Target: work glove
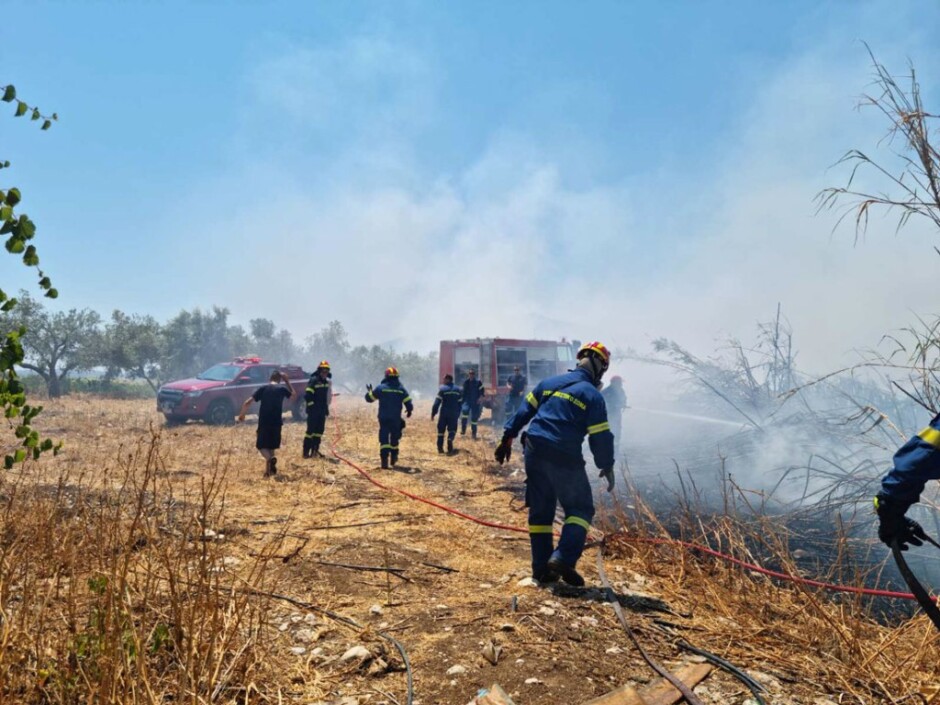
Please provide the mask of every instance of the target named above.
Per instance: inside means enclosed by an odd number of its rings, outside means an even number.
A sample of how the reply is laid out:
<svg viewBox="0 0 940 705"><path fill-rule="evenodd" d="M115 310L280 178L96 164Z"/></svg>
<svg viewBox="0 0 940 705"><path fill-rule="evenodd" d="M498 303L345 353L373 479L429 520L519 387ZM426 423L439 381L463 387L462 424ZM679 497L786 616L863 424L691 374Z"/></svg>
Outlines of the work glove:
<svg viewBox="0 0 940 705"><path fill-rule="evenodd" d="M411 409L407 409L406 412L406 417L409 418L412 416L412 411Z"/></svg>
<svg viewBox="0 0 940 705"><path fill-rule="evenodd" d="M615 468L611 467L612 468L602 469L598 477L606 479L608 484L607 491L612 492L615 485L615 478L614 469Z"/></svg>
<svg viewBox="0 0 940 705"><path fill-rule="evenodd" d="M432 412L431 416L432 422L435 418L436 414L433 412Z"/></svg>
<svg viewBox="0 0 940 705"><path fill-rule="evenodd" d="M908 505L878 494L874 501L876 510L879 520L878 535L880 540L890 547L896 540L901 551L908 550L908 543L917 546L921 546L927 537L919 523L905 516Z"/></svg>
<svg viewBox="0 0 940 705"><path fill-rule="evenodd" d="M494 456L497 462L501 465L511 458L513 438L508 435L504 435L495 450Z"/></svg>

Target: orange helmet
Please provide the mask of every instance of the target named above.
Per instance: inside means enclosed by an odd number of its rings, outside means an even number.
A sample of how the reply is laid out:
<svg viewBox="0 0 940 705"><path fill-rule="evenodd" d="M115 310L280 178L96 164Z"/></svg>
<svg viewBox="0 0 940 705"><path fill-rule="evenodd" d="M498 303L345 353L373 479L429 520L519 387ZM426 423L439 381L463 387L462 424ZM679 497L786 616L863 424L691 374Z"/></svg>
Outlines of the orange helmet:
<svg viewBox="0 0 940 705"><path fill-rule="evenodd" d="M398 377L399 375L397 368L393 367L388 367L385 371L385 377Z"/></svg>
<svg viewBox="0 0 940 705"><path fill-rule="evenodd" d="M330 365L328 361L324 360L322 360L319 364L317 368L318 370L323 369L330 370Z"/></svg>
<svg viewBox="0 0 940 705"><path fill-rule="evenodd" d="M581 359L589 355L593 355L599 358L602 362L605 371L608 367L610 362L610 353L607 347L598 341L594 341L583 344L577 352L576 358Z"/></svg>

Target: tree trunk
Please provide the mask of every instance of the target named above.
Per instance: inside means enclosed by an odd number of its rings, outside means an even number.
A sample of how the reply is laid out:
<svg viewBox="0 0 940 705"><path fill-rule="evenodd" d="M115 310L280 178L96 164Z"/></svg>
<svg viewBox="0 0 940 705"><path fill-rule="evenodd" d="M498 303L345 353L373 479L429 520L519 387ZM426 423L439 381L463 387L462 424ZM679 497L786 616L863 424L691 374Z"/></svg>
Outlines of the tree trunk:
<svg viewBox="0 0 940 705"><path fill-rule="evenodd" d="M46 380L48 394L50 398L59 398L62 394L60 379L55 370L52 370Z"/></svg>

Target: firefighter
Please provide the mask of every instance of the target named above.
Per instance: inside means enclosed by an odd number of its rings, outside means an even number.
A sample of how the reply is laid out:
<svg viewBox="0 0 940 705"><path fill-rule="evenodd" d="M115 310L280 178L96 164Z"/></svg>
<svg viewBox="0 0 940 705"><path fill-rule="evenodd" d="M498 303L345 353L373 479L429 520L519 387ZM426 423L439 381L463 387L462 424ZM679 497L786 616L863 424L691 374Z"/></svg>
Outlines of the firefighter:
<svg viewBox="0 0 940 705"><path fill-rule="evenodd" d="M403 405L406 412L406 416L410 418L413 412L413 404L409 394L400 381L398 369L389 366L381 383L373 389L371 384L367 385L366 401L370 403L378 401L379 438L381 466L384 470L389 468L389 459L393 468L398 461L399 443L405 423L401 416Z"/></svg>
<svg viewBox="0 0 940 705"><path fill-rule="evenodd" d="M244 401L237 418L238 422L244 422L247 410L253 402L260 402L257 432L256 447L266 462L264 477L273 477L277 472L275 454L281 443L281 434L283 419L283 399L293 399L294 392L287 374L275 370L271 375L268 384L257 389L254 394ZM279 386L282 380L287 387Z"/></svg>
<svg viewBox="0 0 940 705"><path fill-rule="evenodd" d="M483 383L476 378L476 370L472 368L467 372L468 376L463 385L461 417L461 435L466 435L466 429L469 420L471 426L472 438L477 439L478 422L483 408L484 389Z"/></svg>
<svg viewBox="0 0 940 705"><path fill-rule="evenodd" d="M328 361L324 360L319 363L315 372L311 375L304 393L306 411L307 427L303 443L303 458L311 458L315 456L323 457L319 450L332 398L330 365Z"/></svg>
<svg viewBox="0 0 940 705"><path fill-rule="evenodd" d="M610 378L610 383L601 393L605 400L609 421L614 438L614 444L615 456L619 450L619 444L622 428L622 419L623 411L627 406L627 400L621 376L616 375Z"/></svg>
<svg viewBox="0 0 940 705"><path fill-rule="evenodd" d="M506 404L506 411L507 417L515 413L518 409L522 401L527 385L527 380L526 375L522 374L520 366L516 365L513 370L513 374L507 380L507 385L509 388L509 392Z"/></svg>
<svg viewBox="0 0 940 705"><path fill-rule="evenodd" d="M893 467L882 480L881 489L873 500L879 521L878 535L880 540L890 546L897 541L901 550L907 550L909 544L921 546L926 535L919 523L907 517L906 513L910 506L918 502L927 480L940 479L940 414L930 422L927 427L911 438L893 456Z"/></svg>
<svg viewBox="0 0 940 705"><path fill-rule="evenodd" d="M438 432L437 439L437 448L439 453L444 453L444 445L445 429L447 436L447 454L454 454L454 441L461 409L462 399L462 392L454 383L454 377L450 374L446 374L433 405L431 416L432 421L440 410L437 428Z"/></svg>
<svg viewBox="0 0 940 705"><path fill-rule="evenodd" d="M614 463L613 438L607 418L605 402L597 387L609 365L610 353L600 342L589 342L579 348L576 369L541 381L526 397L526 402L505 425L503 437L495 452L496 460L501 464L510 458L513 440L525 425L530 424L523 440L526 476L526 503L529 508L529 527L533 578L542 583L557 581L559 577L571 585L582 586L585 582L576 569L594 513L592 493L581 451L584 435L588 436L595 463L608 483L608 493L614 488ZM553 523L557 503L561 503L565 517L558 548L553 546Z"/></svg>

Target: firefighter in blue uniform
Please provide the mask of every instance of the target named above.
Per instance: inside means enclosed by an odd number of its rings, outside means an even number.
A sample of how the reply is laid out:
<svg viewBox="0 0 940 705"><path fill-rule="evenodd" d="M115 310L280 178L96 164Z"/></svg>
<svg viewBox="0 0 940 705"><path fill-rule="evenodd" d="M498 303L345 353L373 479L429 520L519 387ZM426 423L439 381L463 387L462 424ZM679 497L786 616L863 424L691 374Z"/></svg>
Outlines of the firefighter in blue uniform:
<svg viewBox="0 0 940 705"><path fill-rule="evenodd" d="M447 452L450 454L454 452L454 441L461 409L462 399L462 392L454 383L454 377L450 374L446 374L433 405L431 416L432 420L440 412L437 428L438 432L437 439L437 448L439 453L444 453L444 444L445 430L447 437Z"/></svg>
<svg viewBox="0 0 940 705"><path fill-rule="evenodd" d="M517 411L523 399L527 383L527 378L521 371L520 366L515 366L513 373L507 380L507 385L509 388L509 392L506 403L506 413L509 417Z"/></svg>
<svg viewBox="0 0 940 705"><path fill-rule="evenodd" d="M463 384L461 419L461 435L465 435L469 420L473 439L477 439L478 423L483 407L484 390L483 383L476 378L476 370L472 368L468 372L468 377Z"/></svg>
<svg viewBox="0 0 940 705"><path fill-rule="evenodd" d="M940 414L930 421L930 425L911 438L894 454L893 467L882 480L881 489L874 499L875 508L879 521L878 538L890 546L896 540L902 550L907 550L907 543L917 546L922 545L925 533L919 523L905 516L910 506L918 502L928 480L940 479Z"/></svg>
<svg viewBox="0 0 940 705"><path fill-rule="evenodd" d="M325 428L326 418L329 414L329 407L332 399L330 366L328 361L324 360L319 363L315 372L311 375L304 393L307 424L303 445L303 458L310 458L323 455L319 450L321 441Z"/></svg>
<svg viewBox="0 0 940 705"><path fill-rule="evenodd" d="M605 400L609 420L614 439L615 456L619 451L619 442L622 431L622 421L624 408L627 408L627 398L623 386L622 376L616 375L610 379L610 383L601 393Z"/></svg>
<svg viewBox="0 0 940 705"><path fill-rule="evenodd" d="M608 483L608 492L614 488L614 463L613 438L607 418L605 402L597 388L610 360L609 350L599 342L589 342L578 349L576 369L541 381L526 397L526 402L505 425L503 437L495 452L496 460L501 464L511 456L512 442L525 425L529 424L524 443L525 468L527 477L526 502L529 509L529 527L533 577L540 582L553 582L560 578L571 585L582 586L585 582L576 569L594 513L593 497L582 454L583 438L587 435L595 463ZM553 546L553 523L557 503L561 503L565 518L557 548Z"/></svg>
<svg viewBox="0 0 940 705"><path fill-rule="evenodd" d="M404 425L404 421L401 416L403 406L406 412L406 416L410 418L413 412L413 404L409 394L400 381L398 371L394 366L386 369L383 381L373 389L372 385L367 385L366 401L370 403L378 401L379 436L381 467L386 470L389 466L389 459L393 468L398 461L399 443Z"/></svg>

